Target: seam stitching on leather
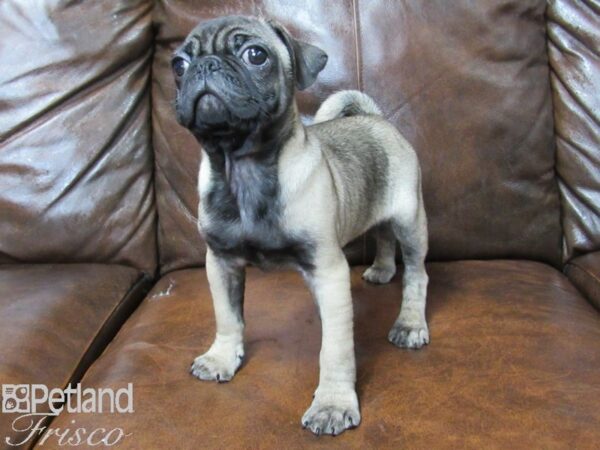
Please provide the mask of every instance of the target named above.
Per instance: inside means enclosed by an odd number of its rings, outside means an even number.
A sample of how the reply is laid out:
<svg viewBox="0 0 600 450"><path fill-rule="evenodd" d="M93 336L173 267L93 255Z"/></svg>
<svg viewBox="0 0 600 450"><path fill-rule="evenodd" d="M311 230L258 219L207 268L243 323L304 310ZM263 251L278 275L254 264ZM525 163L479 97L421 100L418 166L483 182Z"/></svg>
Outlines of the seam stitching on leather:
<svg viewBox="0 0 600 450"><path fill-rule="evenodd" d="M579 270L585 274L589 277L593 279L596 283L600 284L600 278L593 273L576 263L572 262L571 262L567 264L567 265Z"/></svg>
<svg viewBox="0 0 600 450"><path fill-rule="evenodd" d="M151 278L142 272L116 305L112 309L97 331L88 343L76 367L71 372L65 385L81 380L87 371L82 373L80 380L76 380L74 377L80 369L80 365L93 346L98 337L105 328L105 325L109 324L117 312L134 294L138 292L147 281L151 280Z"/></svg>
<svg viewBox="0 0 600 450"><path fill-rule="evenodd" d="M584 276L586 275L594 281L595 281L597 285L600 285L600 280L594 275L588 271L576 264L570 263L567 266L571 266L571 270L566 269L566 274L571 282L576 288L583 297L594 307L600 311L600 305L599 300L591 293L595 291L593 286L589 291L585 286L585 280L579 280L579 282L576 282L578 276L571 273L580 271Z"/></svg>
<svg viewBox="0 0 600 450"><path fill-rule="evenodd" d="M354 31L355 45L356 76L356 84L359 91L363 91L362 80L362 62L361 57L360 32L359 20L358 1L360 0L352 0L353 10ZM364 266L367 262L367 236L365 232L362 237L362 247L361 251L362 255L362 263Z"/></svg>
<svg viewBox="0 0 600 450"><path fill-rule="evenodd" d="M545 53L548 70L548 77L549 99L551 107L553 134L553 166L556 193L558 204L558 223L561 241L559 245L559 258L564 267L565 261L569 259L569 241L565 229L566 214L564 202L563 191L561 185L561 176L558 163L559 155L558 141L559 137L558 119L555 104L556 102L555 95L558 95L555 81L561 83L560 79L555 71L553 66L552 49L553 44L550 30L551 16L551 4L546 4L543 15L544 21L545 45Z"/></svg>
<svg viewBox="0 0 600 450"><path fill-rule="evenodd" d="M360 53L361 45L360 47L359 23L358 4L358 0L353 0L353 10L355 46L356 70L356 77L357 89L362 91L362 72L361 74L362 62Z"/></svg>

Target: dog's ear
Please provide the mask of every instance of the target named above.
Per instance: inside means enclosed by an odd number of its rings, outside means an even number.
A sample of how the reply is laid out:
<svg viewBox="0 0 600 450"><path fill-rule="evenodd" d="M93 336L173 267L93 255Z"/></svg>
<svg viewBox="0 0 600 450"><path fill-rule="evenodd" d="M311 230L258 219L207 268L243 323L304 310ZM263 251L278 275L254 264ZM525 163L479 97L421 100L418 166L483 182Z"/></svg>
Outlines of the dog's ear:
<svg viewBox="0 0 600 450"><path fill-rule="evenodd" d="M282 25L272 20L268 20L269 24L287 47L292 64L292 68L296 81L296 85L299 90L304 90L314 83L318 74L326 65L328 58L327 54L319 48L310 44L294 39Z"/></svg>

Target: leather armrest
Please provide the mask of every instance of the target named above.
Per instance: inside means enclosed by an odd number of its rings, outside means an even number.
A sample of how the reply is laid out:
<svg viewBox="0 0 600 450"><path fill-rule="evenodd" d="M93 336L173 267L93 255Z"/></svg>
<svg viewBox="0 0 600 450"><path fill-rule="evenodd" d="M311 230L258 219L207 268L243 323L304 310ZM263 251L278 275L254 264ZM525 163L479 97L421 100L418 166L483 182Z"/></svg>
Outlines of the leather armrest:
<svg viewBox="0 0 600 450"><path fill-rule="evenodd" d="M577 257L568 262L563 270L571 281L587 298L596 308L600 309L600 251L595 251L582 256Z"/></svg>

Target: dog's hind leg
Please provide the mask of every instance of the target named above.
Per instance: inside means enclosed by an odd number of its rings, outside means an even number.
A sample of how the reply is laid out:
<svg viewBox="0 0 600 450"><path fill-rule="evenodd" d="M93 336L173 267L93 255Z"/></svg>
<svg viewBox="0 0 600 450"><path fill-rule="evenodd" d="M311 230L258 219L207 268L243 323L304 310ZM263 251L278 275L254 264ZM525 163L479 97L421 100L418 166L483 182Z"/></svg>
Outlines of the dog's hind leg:
<svg viewBox="0 0 600 450"><path fill-rule="evenodd" d="M392 228L392 223L388 221L377 225L375 229L376 237L376 255L373 264L364 272L362 276L366 281L377 284L384 284L389 282L396 273L396 265L395 261L396 247L396 237Z"/></svg>
<svg viewBox="0 0 600 450"><path fill-rule="evenodd" d="M417 349L429 343L429 332L425 316L426 298L428 279L424 264L428 246L427 221L420 188L418 188L418 200L415 213L408 215L398 215L392 221L392 226L395 234L400 242L404 264L403 285L403 299L400 313L388 335L388 339L396 346Z"/></svg>

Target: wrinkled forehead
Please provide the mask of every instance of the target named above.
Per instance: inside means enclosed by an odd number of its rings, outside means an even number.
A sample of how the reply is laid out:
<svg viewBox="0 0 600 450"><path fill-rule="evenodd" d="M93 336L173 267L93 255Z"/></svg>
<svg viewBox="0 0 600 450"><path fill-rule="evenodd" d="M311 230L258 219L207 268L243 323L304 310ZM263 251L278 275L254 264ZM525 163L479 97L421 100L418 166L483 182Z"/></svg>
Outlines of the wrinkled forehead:
<svg viewBox="0 0 600 450"><path fill-rule="evenodd" d="M226 48L231 41L237 37L261 39L263 41L272 45L276 45L278 38L273 29L262 20L250 17L242 16L227 16L200 22L190 33L180 48L186 53L191 56L195 56L201 54L213 54L221 51Z"/></svg>

